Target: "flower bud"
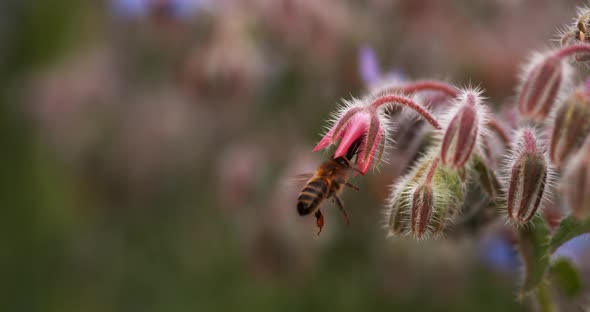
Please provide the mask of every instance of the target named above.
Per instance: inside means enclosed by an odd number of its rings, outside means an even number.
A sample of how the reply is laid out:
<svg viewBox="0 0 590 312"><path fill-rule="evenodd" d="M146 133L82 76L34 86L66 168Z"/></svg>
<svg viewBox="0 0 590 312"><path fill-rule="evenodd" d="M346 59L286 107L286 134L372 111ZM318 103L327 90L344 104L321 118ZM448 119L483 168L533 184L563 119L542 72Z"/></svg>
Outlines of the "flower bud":
<svg viewBox="0 0 590 312"><path fill-rule="evenodd" d="M409 234L410 230L410 224L409 219L410 213L410 209L412 205L412 195L415 188L418 185L432 161L432 159L427 157L422 157L409 173L399 179L399 181L392 187L392 191L387 203L386 204L387 226L389 230L389 235Z"/></svg>
<svg viewBox="0 0 590 312"><path fill-rule="evenodd" d="M434 208L434 199L432 186L427 184L422 184L415 189L412 195L411 217L410 221L412 233L419 239L428 231L430 225Z"/></svg>
<svg viewBox="0 0 590 312"><path fill-rule="evenodd" d="M387 221L390 235L411 234L418 239L426 238L431 234L439 234L443 232L448 221L455 217L463 201L463 185L457 171L438 165L437 153L431 152L420 159L414 169L394 186L387 206L388 210Z"/></svg>
<svg viewBox="0 0 590 312"><path fill-rule="evenodd" d="M518 102L519 110L522 115L527 118L539 121L544 120L549 114L551 109L560 97L569 82L571 69L570 65L559 57L554 55L544 56L546 55L539 55L534 57L530 63L526 68L522 77L523 82L519 92Z"/></svg>
<svg viewBox="0 0 590 312"><path fill-rule="evenodd" d="M550 147L550 156L552 163L558 167L562 165L567 158L580 148L584 141L590 131L590 94L587 89L582 88L575 91L559 108L556 112L553 131L552 133Z"/></svg>
<svg viewBox="0 0 590 312"><path fill-rule="evenodd" d="M565 171L563 179L563 186L565 195L574 216L580 219L584 219L590 215L590 140L587 138L582 147L572 158Z"/></svg>
<svg viewBox="0 0 590 312"><path fill-rule="evenodd" d="M469 160L474 148L478 142L480 131L480 125L483 118L483 108L479 91L468 90L462 92L455 105L456 108L451 111L447 118L448 122L443 136L440 155L442 163L452 168L461 168Z"/></svg>
<svg viewBox="0 0 590 312"><path fill-rule="evenodd" d="M512 148L512 153L511 158L508 162L506 172L509 177L506 193L507 195L507 209L509 218L514 222L520 224L526 223L534 217L536 212L542 201L547 195L545 188L551 172L543 151L533 130L529 128L523 128L517 135L517 139Z"/></svg>

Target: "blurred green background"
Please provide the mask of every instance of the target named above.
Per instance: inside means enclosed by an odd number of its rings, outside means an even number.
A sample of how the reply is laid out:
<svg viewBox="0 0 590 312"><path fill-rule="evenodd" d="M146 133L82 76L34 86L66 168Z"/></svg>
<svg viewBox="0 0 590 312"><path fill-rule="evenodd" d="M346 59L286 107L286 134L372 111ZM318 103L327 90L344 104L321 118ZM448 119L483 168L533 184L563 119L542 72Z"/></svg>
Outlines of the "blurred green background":
<svg viewBox="0 0 590 312"><path fill-rule="evenodd" d="M342 98L362 95L367 86L358 70L358 53L363 46L377 55L383 75L393 71L411 78L447 79L460 85L481 83L496 106L512 101L518 65L534 49L545 47L559 25L568 23L582 1L520 0L317 1L313 0L194 0L32 1L4 0L0 5L0 135L3 148L0 158L2 216L0 220L0 306L2 311L506 311L528 310L528 305L514 298L520 270L508 244L483 247L484 236L421 242L385 239L381 208L389 186L414 155L401 149L391 151L391 164L354 181L362 190L343 194L353 225L346 227L335 209L327 208L327 224L321 236L315 236L314 219L297 216L294 203L300 187L289 182L295 174L312 171L328 154L311 152L326 119Z"/></svg>

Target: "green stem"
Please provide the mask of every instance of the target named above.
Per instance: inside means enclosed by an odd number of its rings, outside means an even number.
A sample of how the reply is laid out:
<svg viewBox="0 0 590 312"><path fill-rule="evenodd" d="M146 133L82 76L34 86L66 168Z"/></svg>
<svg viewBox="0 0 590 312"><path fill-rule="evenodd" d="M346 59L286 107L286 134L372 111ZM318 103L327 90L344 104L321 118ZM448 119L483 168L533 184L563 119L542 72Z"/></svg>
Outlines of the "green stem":
<svg viewBox="0 0 590 312"><path fill-rule="evenodd" d="M539 283L535 292L536 294L535 298L536 298L539 310L539 311L544 312L550 312L557 311L555 304L553 302L552 298L549 283L546 281L542 281L544 282Z"/></svg>

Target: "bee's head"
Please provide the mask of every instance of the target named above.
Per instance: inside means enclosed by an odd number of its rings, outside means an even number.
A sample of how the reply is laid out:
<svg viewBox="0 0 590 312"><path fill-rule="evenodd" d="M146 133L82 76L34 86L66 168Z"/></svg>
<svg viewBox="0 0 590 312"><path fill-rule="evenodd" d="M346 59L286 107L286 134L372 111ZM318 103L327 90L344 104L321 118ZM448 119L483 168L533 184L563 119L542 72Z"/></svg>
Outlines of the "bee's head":
<svg viewBox="0 0 590 312"><path fill-rule="evenodd" d="M349 160L345 157L340 157L334 160L340 165L344 167L349 168L351 165Z"/></svg>

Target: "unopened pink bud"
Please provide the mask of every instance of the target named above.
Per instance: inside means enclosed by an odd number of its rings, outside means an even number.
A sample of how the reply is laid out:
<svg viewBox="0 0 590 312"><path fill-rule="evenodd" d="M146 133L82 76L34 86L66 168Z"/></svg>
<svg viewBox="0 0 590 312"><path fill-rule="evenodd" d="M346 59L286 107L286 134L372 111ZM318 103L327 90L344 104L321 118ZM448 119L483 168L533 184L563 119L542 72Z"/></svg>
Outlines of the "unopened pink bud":
<svg viewBox="0 0 590 312"><path fill-rule="evenodd" d="M556 55L551 55L547 56L538 56L534 58L525 71L523 77L523 81L518 99L519 110L522 115L527 118L540 121L544 120L548 115L569 81L570 77L570 69L569 65Z"/></svg>
<svg viewBox="0 0 590 312"><path fill-rule="evenodd" d="M417 239L423 239L431 235L441 235L450 221L456 217L464 200L464 185L457 170L452 170L447 167L439 165L439 158L436 150L430 150L427 154L420 158L410 172L401 178L392 188L392 192L387 203L387 227L391 236L403 234L410 235Z"/></svg>
<svg viewBox="0 0 590 312"><path fill-rule="evenodd" d="M410 212L413 205L412 200L415 189L418 184L423 179L432 163L431 157L425 156L420 159L414 166L411 171L404 176L400 178L398 182L392 186L392 192L386 205L387 219L387 226L389 230L389 236L407 234L412 233L410 221Z"/></svg>
<svg viewBox="0 0 590 312"><path fill-rule="evenodd" d="M464 91L459 97L456 105L456 109L451 111L442 141L440 154L442 163L453 168L461 168L469 159L472 154L474 148L478 142L482 117L482 111L481 98L479 92L475 91Z"/></svg>
<svg viewBox="0 0 590 312"><path fill-rule="evenodd" d="M550 156L552 163L556 166L560 167L569 156L579 149L590 132L590 94L584 88L580 88L571 94L569 98L562 104L556 112L553 131L552 133L550 147Z"/></svg>
<svg viewBox="0 0 590 312"><path fill-rule="evenodd" d="M411 229L416 238L420 239L426 233L431 222L431 219L434 207L434 200L432 188L430 185L420 185L415 190L412 196L411 215Z"/></svg>
<svg viewBox="0 0 590 312"><path fill-rule="evenodd" d="M582 147L572 158L565 171L563 182L564 191L568 202L574 216L580 219L584 219L590 215L590 142L588 138Z"/></svg>
<svg viewBox="0 0 590 312"><path fill-rule="evenodd" d="M547 195L545 188L550 172L544 153L533 130L528 128L521 130L517 136L517 140L512 147L512 158L509 162L507 170L509 176L507 192L507 209L509 217L512 221L521 224L527 223L533 218L542 201Z"/></svg>

